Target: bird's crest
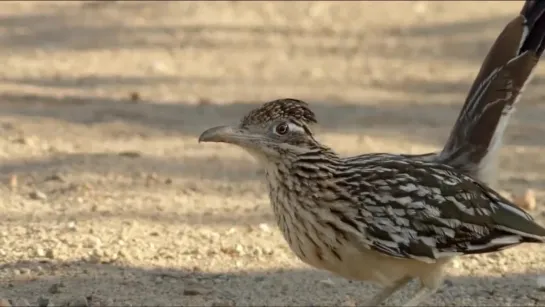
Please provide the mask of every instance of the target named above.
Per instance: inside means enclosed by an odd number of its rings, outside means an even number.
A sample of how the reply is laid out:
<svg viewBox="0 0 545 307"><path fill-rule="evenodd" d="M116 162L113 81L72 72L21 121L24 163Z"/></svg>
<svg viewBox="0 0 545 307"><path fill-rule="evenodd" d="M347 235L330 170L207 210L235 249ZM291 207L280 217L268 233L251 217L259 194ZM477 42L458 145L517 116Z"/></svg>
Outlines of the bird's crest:
<svg viewBox="0 0 545 307"><path fill-rule="evenodd" d="M242 120L242 126L255 125L262 125L275 120L284 118L287 119L292 119L307 124L312 124L317 122L314 112L311 111L307 103L300 100L288 98L289 99L280 99L268 102L260 107L249 112Z"/></svg>

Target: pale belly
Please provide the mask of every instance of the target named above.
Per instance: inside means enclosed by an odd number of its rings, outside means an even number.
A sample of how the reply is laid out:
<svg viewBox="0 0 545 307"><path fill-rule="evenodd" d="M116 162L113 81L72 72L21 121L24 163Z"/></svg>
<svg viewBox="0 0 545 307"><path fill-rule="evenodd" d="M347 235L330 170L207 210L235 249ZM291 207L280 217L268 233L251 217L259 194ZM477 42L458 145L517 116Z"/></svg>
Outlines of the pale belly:
<svg viewBox="0 0 545 307"><path fill-rule="evenodd" d="M407 266L407 263L371 250L363 250L347 241L333 242L328 242L327 236L320 236L313 238L306 234L298 231L302 229L294 226L285 224L286 219L279 218L278 223L283 235L290 248L298 258L307 264L316 268L325 270L348 279L373 282L386 286L394 284L398 280L408 275L412 275L413 268ZM320 238L325 240L320 241Z"/></svg>
<svg viewBox="0 0 545 307"><path fill-rule="evenodd" d="M362 252L351 246L347 245L337 249L338 257L328 253L322 253L321 257L316 256L316 253L308 253L310 252L301 253L301 247L289 245L290 247L300 260L316 268L325 270L348 279L373 282L385 286L393 285L398 280L408 275L413 275L411 268L401 261L397 259L382 255L377 252L371 251Z"/></svg>

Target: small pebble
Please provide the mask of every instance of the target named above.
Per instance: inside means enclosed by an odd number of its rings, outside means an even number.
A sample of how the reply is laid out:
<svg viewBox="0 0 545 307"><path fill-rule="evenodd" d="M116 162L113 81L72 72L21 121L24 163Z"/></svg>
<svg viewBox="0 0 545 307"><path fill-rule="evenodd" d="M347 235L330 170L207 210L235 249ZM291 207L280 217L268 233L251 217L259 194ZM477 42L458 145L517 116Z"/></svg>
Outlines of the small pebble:
<svg viewBox="0 0 545 307"><path fill-rule="evenodd" d="M0 307L11 307L11 302L10 304L9 300L2 298L0 298Z"/></svg>
<svg viewBox="0 0 545 307"><path fill-rule="evenodd" d="M58 174L54 174L45 178L46 181L55 181L64 182L66 181L62 175L57 173Z"/></svg>
<svg viewBox="0 0 545 307"><path fill-rule="evenodd" d="M31 273L31 270L28 268L21 268L20 270L21 274L23 274L27 275Z"/></svg>
<svg viewBox="0 0 545 307"><path fill-rule="evenodd" d="M141 153L137 151L124 151L117 154L120 156L131 158L137 158L141 156Z"/></svg>
<svg viewBox="0 0 545 307"><path fill-rule="evenodd" d="M261 248L257 247L253 249L252 253L253 255L258 257L264 254L263 253L263 252Z"/></svg>
<svg viewBox="0 0 545 307"><path fill-rule="evenodd" d="M16 143L24 145L32 145L32 140L24 137L20 137L12 140L15 144Z"/></svg>
<svg viewBox="0 0 545 307"><path fill-rule="evenodd" d="M49 289L49 293L53 294L57 294L61 293L61 289L65 286L64 285L61 281L61 283L56 283L52 285Z"/></svg>
<svg viewBox="0 0 545 307"><path fill-rule="evenodd" d="M537 284L537 288L541 291L545 291L545 275L540 275L542 276L538 276L536 280Z"/></svg>
<svg viewBox="0 0 545 307"><path fill-rule="evenodd" d="M256 276L254 279L255 282L261 282L267 279L265 278L267 277L261 276Z"/></svg>
<svg viewBox="0 0 545 307"><path fill-rule="evenodd" d="M528 210L530 211L535 209L536 207L536 201L535 192L531 189L527 189L524 194L520 196L514 197L513 202L518 206L523 209Z"/></svg>
<svg viewBox="0 0 545 307"><path fill-rule="evenodd" d="M45 272L44 268L43 267L38 265L38 266L35 267L36 274L37 272L39 275L43 275Z"/></svg>
<svg viewBox="0 0 545 307"><path fill-rule="evenodd" d="M73 231L77 230L76 223L73 221L69 221L67 224L67 228L72 231Z"/></svg>
<svg viewBox="0 0 545 307"><path fill-rule="evenodd" d="M18 184L17 175L15 174L11 174L9 184L11 189L14 190L17 188Z"/></svg>
<svg viewBox="0 0 545 307"><path fill-rule="evenodd" d="M274 250L268 247L264 247L262 250L263 254L268 255L269 255L269 256L274 254Z"/></svg>
<svg viewBox="0 0 545 307"><path fill-rule="evenodd" d="M269 233L267 232L270 232L270 228L268 224L264 223L260 223L262 224L259 224L259 227L261 231Z"/></svg>
<svg viewBox="0 0 545 307"><path fill-rule="evenodd" d="M213 291L212 290L201 285L195 284L185 285L183 292L183 295L188 296L204 295L209 293Z"/></svg>
<svg viewBox="0 0 545 307"><path fill-rule="evenodd" d="M39 247L36 250L36 255L39 257L44 257L46 256L46 252L43 248Z"/></svg>
<svg viewBox="0 0 545 307"><path fill-rule="evenodd" d="M131 92L130 95L130 100L134 102L136 102L140 100L140 94L137 92Z"/></svg>
<svg viewBox="0 0 545 307"><path fill-rule="evenodd" d="M49 258L50 259L54 259L56 258L56 254L54 250L52 249L47 249L46 252L45 257Z"/></svg>
<svg viewBox="0 0 545 307"><path fill-rule="evenodd" d="M29 193L29 197L32 199L37 200L45 200L47 199L47 195L44 193L38 190L32 191L34 192Z"/></svg>
<svg viewBox="0 0 545 307"><path fill-rule="evenodd" d="M212 100L211 100L207 98L201 97L200 99L199 97L198 104L202 106L203 105L208 105L212 104Z"/></svg>
<svg viewBox="0 0 545 307"><path fill-rule="evenodd" d="M101 250L95 249L97 250L93 250L93 252L88 257L88 262L95 264L98 264L102 262L103 258L103 254Z"/></svg>

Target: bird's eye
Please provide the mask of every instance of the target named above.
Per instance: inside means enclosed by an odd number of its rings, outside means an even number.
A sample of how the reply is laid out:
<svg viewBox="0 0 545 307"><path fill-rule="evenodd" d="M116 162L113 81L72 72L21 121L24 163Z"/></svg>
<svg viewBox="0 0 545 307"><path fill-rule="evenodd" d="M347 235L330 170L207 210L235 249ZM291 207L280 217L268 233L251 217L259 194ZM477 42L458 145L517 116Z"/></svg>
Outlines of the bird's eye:
<svg viewBox="0 0 545 307"><path fill-rule="evenodd" d="M288 124L286 123L279 123L275 128L275 133L277 133L279 135L285 135L289 130Z"/></svg>

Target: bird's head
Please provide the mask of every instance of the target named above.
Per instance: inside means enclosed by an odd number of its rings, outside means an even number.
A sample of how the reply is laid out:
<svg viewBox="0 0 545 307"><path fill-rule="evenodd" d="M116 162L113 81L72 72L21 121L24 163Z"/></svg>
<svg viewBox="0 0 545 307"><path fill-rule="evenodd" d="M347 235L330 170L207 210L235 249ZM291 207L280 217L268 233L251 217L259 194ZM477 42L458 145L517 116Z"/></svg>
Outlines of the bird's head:
<svg viewBox="0 0 545 307"><path fill-rule="evenodd" d="M228 126L221 126L208 129L200 135L199 142L222 142L236 145L244 149L260 160L268 161L282 159L287 156L300 154L324 147L314 139L310 126L316 122L315 114L309 108L306 102L294 99L280 99L266 103L260 107L251 111L243 118L239 124Z"/></svg>

